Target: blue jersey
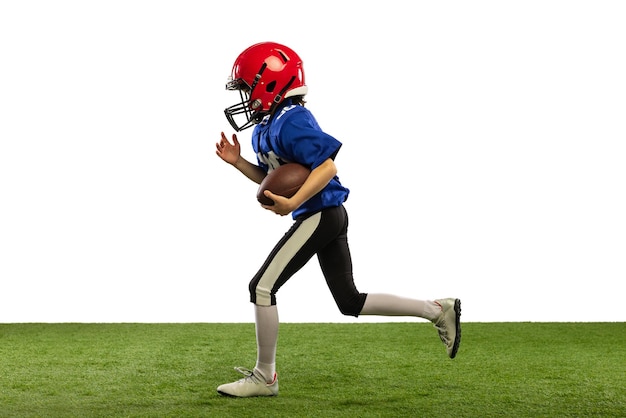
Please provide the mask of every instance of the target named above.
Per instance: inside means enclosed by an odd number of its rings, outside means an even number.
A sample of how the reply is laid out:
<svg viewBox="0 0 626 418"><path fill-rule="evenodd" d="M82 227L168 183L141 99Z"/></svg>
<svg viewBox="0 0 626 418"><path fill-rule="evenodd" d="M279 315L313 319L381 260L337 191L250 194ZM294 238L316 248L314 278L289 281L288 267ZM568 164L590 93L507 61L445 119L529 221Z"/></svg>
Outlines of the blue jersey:
<svg viewBox="0 0 626 418"><path fill-rule="evenodd" d="M310 111L304 107L293 103L288 98L276 111L274 115L265 119L255 126L252 135L252 145L257 157L258 165L267 172L272 170L280 165L291 162L299 163L313 170L329 158L334 160L342 144L335 138L323 132ZM292 214L293 218L306 214L320 211L325 208L340 206L348 198L349 190L340 183L339 179L336 175L324 189L297 208Z"/></svg>

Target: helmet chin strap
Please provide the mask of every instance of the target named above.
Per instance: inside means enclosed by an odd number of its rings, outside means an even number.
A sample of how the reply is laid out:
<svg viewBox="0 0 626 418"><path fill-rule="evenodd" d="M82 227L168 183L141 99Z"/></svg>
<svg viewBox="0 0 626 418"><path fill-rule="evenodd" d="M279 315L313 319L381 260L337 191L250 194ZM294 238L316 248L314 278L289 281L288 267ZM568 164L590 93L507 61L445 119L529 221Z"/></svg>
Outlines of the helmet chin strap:
<svg viewBox="0 0 626 418"><path fill-rule="evenodd" d="M284 86L278 94L279 95L276 95L274 99L274 103L278 104L281 100L283 97L283 96L285 93L293 83L295 81L296 77L294 76L292 76L288 83Z"/></svg>
<svg viewBox="0 0 626 418"><path fill-rule="evenodd" d="M291 78L281 90L274 98L273 102L269 110L269 114L273 114L277 107L282 101L286 92L293 83L297 77L293 76Z"/></svg>
<svg viewBox="0 0 626 418"><path fill-rule="evenodd" d="M251 122L254 124L260 123L267 115L273 115L277 107L281 103L285 93L293 83L297 77L292 76L288 83L284 86L278 94L274 97L273 102L267 112L260 111L252 113ZM249 124L243 125L247 127L250 125Z"/></svg>

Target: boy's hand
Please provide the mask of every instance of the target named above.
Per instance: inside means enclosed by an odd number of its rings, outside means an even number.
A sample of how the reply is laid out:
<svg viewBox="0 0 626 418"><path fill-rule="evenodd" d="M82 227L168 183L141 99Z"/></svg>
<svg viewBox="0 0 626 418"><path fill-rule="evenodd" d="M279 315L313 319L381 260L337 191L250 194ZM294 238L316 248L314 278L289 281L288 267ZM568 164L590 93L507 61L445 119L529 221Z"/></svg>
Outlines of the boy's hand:
<svg viewBox="0 0 626 418"><path fill-rule="evenodd" d="M241 150L236 134L232 135L233 140L233 144L230 143L222 131L220 142L216 143L216 154L223 160L231 165L235 165L239 159Z"/></svg>
<svg viewBox="0 0 626 418"><path fill-rule="evenodd" d="M262 207L275 213L279 215L284 216L292 212L293 210L290 199L283 196L277 195L273 193L268 190L267 189L264 193L267 197L274 201L274 205L261 205Z"/></svg>

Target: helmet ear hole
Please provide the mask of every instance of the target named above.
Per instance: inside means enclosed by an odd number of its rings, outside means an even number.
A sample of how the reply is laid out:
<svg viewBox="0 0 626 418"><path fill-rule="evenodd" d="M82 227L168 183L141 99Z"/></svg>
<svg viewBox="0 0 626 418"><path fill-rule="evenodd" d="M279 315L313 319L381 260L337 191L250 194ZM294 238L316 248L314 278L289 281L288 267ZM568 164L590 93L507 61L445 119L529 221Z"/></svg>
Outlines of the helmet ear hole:
<svg viewBox="0 0 626 418"><path fill-rule="evenodd" d="M276 81L272 81L266 85L266 92L273 92L276 86Z"/></svg>

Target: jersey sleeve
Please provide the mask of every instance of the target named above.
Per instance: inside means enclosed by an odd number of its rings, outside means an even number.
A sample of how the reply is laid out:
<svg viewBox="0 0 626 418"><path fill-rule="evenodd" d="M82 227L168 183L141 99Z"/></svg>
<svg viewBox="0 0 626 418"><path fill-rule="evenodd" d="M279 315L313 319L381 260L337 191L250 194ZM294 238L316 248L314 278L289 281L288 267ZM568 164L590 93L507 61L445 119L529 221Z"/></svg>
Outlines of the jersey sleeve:
<svg viewBox="0 0 626 418"><path fill-rule="evenodd" d="M329 158L334 159L339 151L342 145L340 141L322 131L311 113L305 108L298 106L285 114L278 135L278 139L281 146L286 157L314 169L320 165Z"/></svg>

